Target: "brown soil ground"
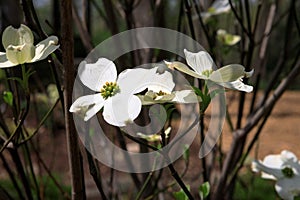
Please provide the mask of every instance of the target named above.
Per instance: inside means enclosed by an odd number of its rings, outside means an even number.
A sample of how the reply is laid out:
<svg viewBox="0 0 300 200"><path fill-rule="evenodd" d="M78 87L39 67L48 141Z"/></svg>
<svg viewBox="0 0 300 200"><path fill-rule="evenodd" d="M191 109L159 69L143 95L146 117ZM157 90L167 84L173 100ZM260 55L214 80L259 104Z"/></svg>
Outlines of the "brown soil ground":
<svg viewBox="0 0 300 200"><path fill-rule="evenodd" d="M289 91L284 93L275 106L263 129L262 130L258 144L258 158L263 159L265 155L272 154L279 154L283 150L288 150L294 152L300 160L300 96L300 92L294 91ZM226 125L225 123L223 136L224 140L224 148L227 149L230 147L231 141L231 135L228 129L227 123ZM229 98L232 98L231 104L229 104L229 113L232 113L234 123L237 113L237 108L238 104L234 97L229 95ZM249 111L250 98L250 94L246 100L246 104L245 111ZM248 137L251 138L257 129L255 128Z"/></svg>

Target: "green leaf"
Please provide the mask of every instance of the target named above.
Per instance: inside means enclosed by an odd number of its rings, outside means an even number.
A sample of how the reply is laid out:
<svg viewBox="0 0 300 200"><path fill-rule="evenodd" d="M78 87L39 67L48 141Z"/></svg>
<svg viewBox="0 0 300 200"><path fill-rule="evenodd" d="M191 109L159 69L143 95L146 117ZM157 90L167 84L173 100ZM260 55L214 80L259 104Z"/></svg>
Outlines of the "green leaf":
<svg viewBox="0 0 300 200"><path fill-rule="evenodd" d="M176 108L175 108L173 103L169 103L169 104L164 105L167 115L167 119L170 119L170 117L174 110L175 112Z"/></svg>
<svg viewBox="0 0 300 200"><path fill-rule="evenodd" d="M193 89L196 94L202 98L203 98L203 94L201 90L198 88L194 86L192 86Z"/></svg>
<svg viewBox="0 0 300 200"><path fill-rule="evenodd" d="M6 103L10 106L14 105L13 104L13 96L12 92L8 91L4 91L3 94L3 99L5 102Z"/></svg>
<svg viewBox="0 0 300 200"><path fill-rule="evenodd" d="M188 197L182 189L180 191L176 192L173 193L173 197L174 196L176 200L188 200L189 198ZM190 190L190 186L188 184L187 186L188 190Z"/></svg>
<svg viewBox="0 0 300 200"><path fill-rule="evenodd" d="M213 90L213 91L209 93L211 99L212 99L217 95L225 92L226 91L222 88L223 89L219 89Z"/></svg>
<svg viewBox="0 0 300 200"><path fill-rule="evenodd" d="M210 186L209 182L204 182L201 186L200 184L198 191L199 189L199 193L201 200L203 200L209 195L210 191Z"/></svg>
<svg viewBox="0 0 300 200"><path fill-rule="evenodd" d="M190 154L189 150L189 146L188 145L184 145L184 149L183 152L184 150L183 156L183 160L184 158L185 162L188 162Z"/></svg>

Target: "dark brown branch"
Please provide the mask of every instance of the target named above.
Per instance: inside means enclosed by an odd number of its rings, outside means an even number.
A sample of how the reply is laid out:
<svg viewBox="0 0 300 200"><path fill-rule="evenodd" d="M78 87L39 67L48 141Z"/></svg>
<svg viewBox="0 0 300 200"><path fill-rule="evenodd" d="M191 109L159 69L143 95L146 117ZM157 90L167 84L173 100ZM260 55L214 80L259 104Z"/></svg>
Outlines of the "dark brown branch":
<svg viewBox="0 0 300 200"><path fill-rule="evenodd" d="M286 78L282 80L280 84L274 92L267 100L264 105L259 108L251 118L249 118L244 128L236 130L233 134L234 138L233 143L229 152L224 162L224 166L222 170L221 175L216 188L214 192L214 199L221 199L223 192L227 189L226 185L227 181L227 178L231 171L232 163L235 156L234 156L238 150L240 141L244 139L249 133L257 124L261 119L263 117L272 109L281 96L288 87L293 80L300 74L300 60L299 58L293 69Z"/></svg>
<svg viewBox="0 0 300 200"><path fill-rule="evenodd" d="M73 36L72 13L72 0L65 0L61 2L61 39L62 51L62 62L64 66L65 71L64 76L64 98L65 106L64 104L66 131L68 152L69 156L69 161L71 176L72 196L72 200L80 200L85 199L85 194L83 182L83 169L81 161L81 156L79 147L78 142L78 136L76 132L75 126L72 114L68 111L72 103L72 93L74 81L74 76L75 72L74 65L74 51Z"/></svg>

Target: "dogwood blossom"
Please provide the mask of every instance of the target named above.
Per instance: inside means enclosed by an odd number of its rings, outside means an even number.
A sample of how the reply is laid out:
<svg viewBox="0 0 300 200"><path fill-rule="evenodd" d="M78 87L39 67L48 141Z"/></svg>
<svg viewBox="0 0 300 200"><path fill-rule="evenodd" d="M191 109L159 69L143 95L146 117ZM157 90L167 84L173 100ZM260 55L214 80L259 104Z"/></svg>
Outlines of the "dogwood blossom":
<svg viewBox="0 0 300 200"><path fill-rule="evenodd" d="M252 170L255 172L262 172L262 178L276 180L275 189L280 197L285 200L293 200L295 196L300 195L300 163L296 156L291 151L284 150L278 155L269 155L265 157L263 161L259 161L255 160L252 163Z"/></svg>
<svg viewBox="0 0 300 200"><path fill-rule="evenodd" d="M253 75L254 70L249 72L245 72L245 68L241 65L237 64L232 64L228 65L216 70L213 69L214 63L210 55L206 51L202 51L195 53L190 52L184 49L184 51L187 63L192 69L192 70L184 64L180 62L175 62L167 63L168 67L172 69L176 69L191 76L195 77L200 79L207 80L214 82L217 84L230 89L234 89L247 92L251 92L253 89L253 87L245 84L241 81L243 77L249 77Z"/></svg>
<svg viewBox="0 0 300 200"><path fill-rule="evenodd" d="M222 43L226 45L231 46L236 44L240 41L241 37L239 35L235 35L227 33L227 31L223 29L219 29L217 32L217 39Z"/></svg>
<svg viewBox="0 0 300 200"><path fill-rule="evenodd" d="M55 36L51 36L34 46L34 39L33 35L31 31L27 26L22 24L17 30L11 26L7 27L4 31L2 37L2 42L5 52L0 52L0 68L5 68L15 66L21 64L34 62L45 59L47 56L53 52L59 47L58 42L58 38Z"/></svg>
<svg viewBox="0 0 300 200"><path fill-rule="evenodd" d="M122 72L117 77L117 72L115 64L111 61L105 58L101 58L95 63L89 64L85 61L81 62L78 71L79 77L83 84L97 93L79 97L72 105L69 110L72 112L82 115L85 121L87 121L103 108L103 116L105 121L112 125L122 127L133 121L140 113L142 104L141 100L135 94L145 90L149 86L158 85L161 83L166 72L162 74L157 73L157 67L149 69L138 68L132 69L128 69Z"/></svg>
<svg viewBox="0 0 300 200"><path fill-rule="evenodd" d="M228 0L217 0L208 8L207 12L205 12L201 13L201 16L205 19L206 19L214 15L218 15L220 14L229 12L231 9L230 5Z"/></svg>

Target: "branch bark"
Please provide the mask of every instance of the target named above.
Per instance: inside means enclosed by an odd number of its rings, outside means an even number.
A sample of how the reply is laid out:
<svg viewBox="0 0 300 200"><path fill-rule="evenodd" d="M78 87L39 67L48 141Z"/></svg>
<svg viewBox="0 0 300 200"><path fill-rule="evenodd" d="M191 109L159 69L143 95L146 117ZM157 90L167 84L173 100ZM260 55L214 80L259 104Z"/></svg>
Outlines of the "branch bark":
<svg viewBox="0 0 300 200"><path fill-rule="evenodd" d="M251 117L249 117L247 122L244 128L236 130L233 134L234 138L231 148L224 162L224 164L215 192L214 190L214 195L215 195L213 199L221 199L224 193L223 192L227 189L226 185L228 176L231 172L232 163L236 153L239 146L240 141L244 139L262 118L273 108L275 104L279 99L290 84L300 73L300 59L298 59L295 64L295 66L285 79L283 79L272 95L270 95L265 104L258 109Z"/></svg>
<svg viewBox="0 0 300 200"><path fill-rule="evenodd" d="M83 170L80 151L78 143L78 137L76 132L72 114L68 111L72 103L72 93L74 81L74 76L75 72L74 65L74 49L73 36L72 13L72 0L65 0L61 2L61 35L62 57L62 61L65 70L64 75L64 95L65 103L64 107L65 111L65 124L66 128L67 144L69 159L69 163L71 175L72 196L72 200L80 200L85 199L85 192L83 182Z"/></svg>

